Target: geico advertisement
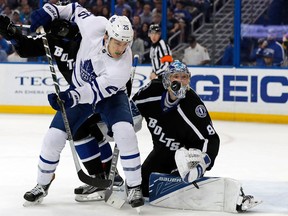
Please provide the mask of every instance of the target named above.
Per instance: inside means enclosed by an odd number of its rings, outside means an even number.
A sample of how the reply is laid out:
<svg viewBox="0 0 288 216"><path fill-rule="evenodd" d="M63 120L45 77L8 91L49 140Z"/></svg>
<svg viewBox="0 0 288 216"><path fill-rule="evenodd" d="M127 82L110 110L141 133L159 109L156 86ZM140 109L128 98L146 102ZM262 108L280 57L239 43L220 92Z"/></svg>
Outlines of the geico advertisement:
<svg viewBox="0 0 288 216"><path fill-rule="evenodd" d="M207 106L210 111L219 112L235 112L248 113L271 114L281 114L288 115L288 71L284 70L260 69L244 69L222 68L206 68L190 67L191 75L191 86L200 96ZM38 106L48 105L47 94L54 92L54 85L49 66L45 64L0 64L0 78L1 89L0 92L0 105L40 105ZM138 66L134 77L132 94L136 93L138 90L149 82L150 66ZM61 90L67 89L67 83L55 67L57 72L56 74Z"/></svg>
<svg viewBox="0 0 288 216"><path fill-rule="evenodd" d="M200 96L210 110L216 112L234 112L266 114L281 114L288 115L288 70L257 69L253 69L211 68L190 68L192 75L190 85Z"/></svg>

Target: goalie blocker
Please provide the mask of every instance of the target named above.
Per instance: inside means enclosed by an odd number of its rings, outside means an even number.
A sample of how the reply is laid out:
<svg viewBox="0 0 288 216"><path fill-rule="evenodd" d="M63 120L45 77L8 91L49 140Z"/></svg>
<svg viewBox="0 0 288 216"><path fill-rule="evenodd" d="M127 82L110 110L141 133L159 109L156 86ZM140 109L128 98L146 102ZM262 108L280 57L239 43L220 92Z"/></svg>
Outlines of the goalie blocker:
<svg viewBox="0 0 288 216"><path fill-rule="evenodd" d="M219 211L236 213L245 211L261 203L261 201L255 201L252 195L245 196L242 190L241 184L236 180L230 178L210 177L205 177L198 179L192 183L186 183L182 181L181 177L169 174L153 173L150 175L149 190L149 201L151 205L162 207L177 209L194 210L215 211ZM199 190L197 187L198 184Z"/></svg>

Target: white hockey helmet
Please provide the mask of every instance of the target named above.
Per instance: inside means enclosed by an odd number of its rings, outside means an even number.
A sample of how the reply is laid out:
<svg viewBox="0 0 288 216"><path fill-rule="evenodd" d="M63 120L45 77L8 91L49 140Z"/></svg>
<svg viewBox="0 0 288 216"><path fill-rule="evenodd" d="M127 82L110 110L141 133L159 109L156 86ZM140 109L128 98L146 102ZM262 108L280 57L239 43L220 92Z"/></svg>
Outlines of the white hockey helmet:
<svg viewBox="0 0 288 216"><path fill-rule="evenodd" d="M126 16L122 16L114 15L110 17L108 22L106 26L106 30L109 38L113 38L119 41L124 42L132 42L133 40L133 36L134 32L130 21L129 20Z"/></svg>

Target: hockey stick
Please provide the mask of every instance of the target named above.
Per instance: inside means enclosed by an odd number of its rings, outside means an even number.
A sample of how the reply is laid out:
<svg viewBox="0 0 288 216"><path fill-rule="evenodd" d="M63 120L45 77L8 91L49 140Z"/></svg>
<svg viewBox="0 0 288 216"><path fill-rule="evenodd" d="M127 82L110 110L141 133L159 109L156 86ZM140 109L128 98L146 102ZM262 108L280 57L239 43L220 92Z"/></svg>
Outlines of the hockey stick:
<svg viewBox="0 0 288 216"><path fill-rule="evenodd" d="M30 29L31 25L23 24L14 24L15 26L21 28Z"/></svg>
<svg viewBox="0 0 288 216"><path fill-rule="evenodd" d="M131 75L131 83L132 85L134 80L137 64L138 64L139 56L138 54L135 54L133 58L133 63Z"/></svg>
<svg viewBox="0 0 288 216"><path fill-rule="evenodd" d="M60 107L64 124L68 139L70 145L74 163L75 165L78 176L79 179L86 184L101 188L106 188L110 186L112 182L111 180L107 180L103 179L93 178L85 174L81 167L80 163L79 162L74 144L74 143L71 130L69 124L65 108L63 102L59 97L60 88L59 85L52 59L52 57L49 46L48 41L46 37L46 34L43 27L38 27L40 28L36 30L42 34L42 39L46 55L49 65L50 71L52 76L53 82L55 88L55 92L58 97L57 101Z"/></svg>
<svg viewBox="0 0 288 216"><path fill-rule="evenodd" d="M117 165L117 163L119 155L119 150L117 146L117 144L115 144L112 157L111 166L108 179L112 181L112 184L106 189L105 194L105 202L111 206L120 209L124 204L125 202L126 201L121 198L113 194L113 187L114 181ZM134 77L135 75L136 67L138 63L139 55L134 55L132 68L131 75L131 83L133 84Z"/></svg>

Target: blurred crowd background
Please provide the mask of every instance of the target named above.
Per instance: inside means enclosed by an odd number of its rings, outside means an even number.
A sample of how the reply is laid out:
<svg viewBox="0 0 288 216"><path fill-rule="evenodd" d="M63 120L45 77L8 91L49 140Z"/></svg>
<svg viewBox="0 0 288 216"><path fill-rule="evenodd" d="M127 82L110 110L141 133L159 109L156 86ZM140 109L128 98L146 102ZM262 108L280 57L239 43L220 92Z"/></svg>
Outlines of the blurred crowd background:
<svg viewBox="0 0 288 216"><path fill-rule="evenodd" d="M130 20L134 29L134 42L137 41L137 46L132 47L133 53L141 55L141 64L150 64L149 51L151 46L151 42L148 36L148 29L151 24L161 24L162 19L166 18L166 28L167 34L165 40L169 44L173 54L173 58L181 60L187 58L185 50L190 49L197 53L196 47L201 47L202 52L206 52L202 60L189 62L186 64L193 65L215 66L219 65L232 66L235 62L233 57L234 53L234 46L235 16L237 16L235 0L116 0L112 2L108 0L78 0L77 2L97 16L104 16L108 18L111 16L111 11L118 15L126 15ZM240 66L258 67L266 66L277 67L287 67L288 25L288 0L242 0L240 12L241 20L240 50L236 54L240 56ZM0 0L0 14L9 17L15 24L20 24L31 25L30 16L33 10L37 9L47 2L55 3L59 0L41 1L31 0ZM45 61L45 58L19 58L15 52L12 45L0 35L0 62L40 62ZM163 17L162 1L167 1L167 16ZM22 28L23 34L30 34L29 28Z"/></svg>

